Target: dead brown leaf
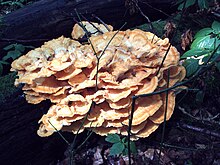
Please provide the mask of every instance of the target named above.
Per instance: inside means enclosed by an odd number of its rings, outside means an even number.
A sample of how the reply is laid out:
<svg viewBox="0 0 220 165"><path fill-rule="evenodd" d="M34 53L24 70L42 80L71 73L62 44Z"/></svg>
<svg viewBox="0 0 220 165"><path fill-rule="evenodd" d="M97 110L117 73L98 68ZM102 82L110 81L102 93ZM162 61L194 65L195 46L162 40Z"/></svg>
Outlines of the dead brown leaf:
<svg viewBox="0 0 220 165"><path fill-rule="evenodd" d="M193 39L192 34L191 28L190 30L189 28L186 32L181 35L181 46L183 50L187 50L186 49L191 43Z"/></svg>
<svg viewBox="0 0 220 165"><path fill-rule="evenodd" d="M169 21L168 21L164 27L164 32L165 30L164 37L167 38L171 38L173 34L175 29L176 29L176 26L173 22Z"/></svg>

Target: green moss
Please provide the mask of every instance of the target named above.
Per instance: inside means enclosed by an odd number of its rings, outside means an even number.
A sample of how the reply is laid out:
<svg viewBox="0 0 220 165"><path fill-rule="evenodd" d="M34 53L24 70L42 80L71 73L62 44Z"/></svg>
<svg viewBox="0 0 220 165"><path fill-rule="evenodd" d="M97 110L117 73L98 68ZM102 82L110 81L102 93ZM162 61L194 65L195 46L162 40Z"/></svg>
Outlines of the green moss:
<svg viewBox="0 0 220 165"><path fill-rule="evenodd" d="M1 76L0 79L0 104L6 102L8 98L12 97L15 92L18 91L18 87L17 89L14 85L14 82L16 77L16 73L14 72L12 73L7 74L9 75Z"/></svg>

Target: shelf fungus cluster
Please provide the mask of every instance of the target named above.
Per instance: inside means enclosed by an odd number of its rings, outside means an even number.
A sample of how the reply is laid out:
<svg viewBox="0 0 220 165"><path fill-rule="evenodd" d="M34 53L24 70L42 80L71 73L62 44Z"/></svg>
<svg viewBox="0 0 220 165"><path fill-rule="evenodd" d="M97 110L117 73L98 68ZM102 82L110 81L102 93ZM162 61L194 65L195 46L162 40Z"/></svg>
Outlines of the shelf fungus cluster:
<svg viewBox="0 0 220 165"><path fill-rule="evenodd" d="M33 104L37 104L44 100L49 99L52 105L46 114L39 120L40 126L38 131L38 135L43 137L48 136L59 130L73 132L74 134L82 132L85 129L90 129L100 135L106 135L109 133L115 133L123 135L127 135L129 121L129 117L131 110L132 96L149 93L170 87L174 85L185 77L185 68L179 64L179 54L175 47L171 46L161 67L162 62L170 43L167 38L161 39L149 32L145 32L141 30L135 29L136 30L116 31L106 31L97 35L93 35L89 38L89 42L82 44L75 40L62 37L47 42L39 48L37 48L20 57L12 63L12 70L19 73L14 85L25 84L23 88L27 101ZM166 107L166 94L158 94L147 97L143 97L136 99L131 130L133 139L143 138L148 136L158 128L159 124L164 121L164 115ZM167 114L166 119L170 118L173 112L175 104L175 96L174 91L170 90L168 94ZM85 34L79 25L75 25L72 35L76 39ZM95 27L84 26L89 31ZM167 84L168 76L168 68L169 70L169 85ZM103 30L104 26L95 24Z"/></svg>

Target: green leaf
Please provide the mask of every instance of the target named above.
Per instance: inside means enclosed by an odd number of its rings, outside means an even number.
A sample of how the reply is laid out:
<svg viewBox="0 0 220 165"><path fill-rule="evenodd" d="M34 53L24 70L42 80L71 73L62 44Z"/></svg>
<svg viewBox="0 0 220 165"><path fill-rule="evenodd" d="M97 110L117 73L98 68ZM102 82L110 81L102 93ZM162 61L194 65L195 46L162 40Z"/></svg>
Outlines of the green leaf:
<svg viewBox="0 0 220 165"><path fill-rule="evenodd" d="M121 137L117 134L108 134L106 138L105 137L105 141L112 143L117 143L121 141L120 138Z"/></svg>
<svg viewBox="0 0 220 165"><path fill-rule="evenodd" d="M34 49L36 47L32 46L24 46L25 48Z"/></svg>
<svg viewBox="0 0 220 165"><path fill-rule="evenodd" d="M9 59L10 58L12 58L14 60L19 57L22 53L20 51L14 50L13 51L9 51L6 56L5 55L2 59L5 61Z"/></svg>
<svg viewBox="0 0 220 165"><path fill-rule="evenodd" d="M21 44L11 44L7 46L3 48L3 49L7 51L11 49L13 49L17 50L21 52L24 52L25 48L27 48L32 49L36 47L30 46L25 46Z"/></svg>
<svg viewBox="0 0 220 165"><path fill-rule="evenodd" d="M205 95L206 94L202 91L198 91L196 95L196 101L200 103L202 103Z"/></svg>
<svg viewBox="0 0 220 165"><path fill-rule="evenodd" d="M185 6L185 8L189 8L187 7L194 5L196 1L197 0L187 0ZM178 10L183 10L184 5L184 1L178 6Z"/></svg>
<svg viewBox="0 0 220 165"><path fill-rule="evenodd" d="M177 0L175 4L176 5L184 2L184 0Z"/></svg>
<svg viewBox="0 0 220 165"><path fill-rule="evenodd" d="M192 46L189 48L193 49L206 49L204 48L209 49L214 49L214 46L215 38L211 38L211 35L206 35L208 36L200 37L196 38L191 45Z"/></svg>
<svg viewBox="0 0 220 165"><path fill-rule="evenodd" d="M110 155L115 155L122 154L122 153L125 148L124 144L120 142L113 144L111 148L110 149Z"/></svg>
<svg viewBox="0 0 220 165"><path fill-rule="evenodd" d="M195 40L196 38L205 36L213 32L213 29L211 28L204 28L200 30L199 30L194 37Z"/></svg>
<svg viewBox="0 0 220 165"><path fill-rule="evenodd" d="M126 142L126 138L125 136L122 140L122 143L125 143Z"/></svg>
<svg viewBox="0 0 220 165"><path fill-rule="evenodd" d="M198 4L200 9L208 9L209 5L207 1L205 0L198 0Z"/></svg>
<svg viewBox="0 0 220 165"><path fill-rule="evenodd" d="M212 24L212 28L215 32L215 34L219 34L220 32L220 22L216 21L215 20Z"/></svg>
<svg viewBox="0 0 220 165"><path fill-rule="evenodd" d="M210 56L212 53L210 53L210 55L204 57L202 60L205 64L209 61L208 60L210 61L208 62L212 62L218 60L216 59L220 59L220 53L217 53L217 52L212 56L213 57L209 60Z"/></svg>
<svg viewBox="0 0 220 165"><path fill-rule="evenodd" d="M220 61L220 52L216 52L213 56L213 61Z"/></svg>
<svg viewBox="0 0 220 165"><path fill-rule="evenodd" d="M3 48L3 49L7 51L15 47L15 44L11 44L7 46Z"/></svg>
<svg viewBox="0 0 220 165"><path fill-rule="evenodd" d="M16 44L15 46L15 50L22 52L24 52L25 48L25 46L21 44Z"/></svg>
<svg viewBox="0 0 220 165"><path fill-rule="evenodd" d="M204 64L208 64L207 63L210 57L210 55L208 56L203 57L202 61ZM211 62L211 59L210 60Z"/></svg>
<svg viewBox="0 0 220 165"><path fill-rule="evenodd" d="M198 69L199 67L198 60L196 59L190 59L186 60L183 64L185 66L187 74L187 77L189 77L195 73Z"/></svg>
<svg viewBox="0 0 220 165"><path fill-rule="evenodd" d="M122 153L123 156L128 155L128 148L125 148Z"/></svg>
<svg viewBox="0 0 220 165"><path fill-rule="evenodd" d="M1 2L1 5L11 5L12 1L7 1L5 2Z"/></svg>
<svg viewBox="0 0 220 165"><path fill-rule="evenodd" d="M220 38L219 40L217 37L215 39L217 40L213 43L215 43L214 49L217 48L220 43ZM219 54L220 52L220 46L217 51Z"/></svg>
<svg viewBox="0 0 220 165"><path fill-rule="evenodd" d="M136 154L137 152L135 143L132 141L130 141L130 149L133 154ZM128 148L128 142L125 143L126 148Z"/></svg>
<svg viewBox="0 0 220 165"><path fill-rule="evenodd" d="M23 7L24 5L22 3L18 2L14 2L14 4L20 7Z"/></svg>
<svg viewBox="0 0 220 165"><path fill-rule="evenodd" d="M9 63L5 61L0 61L0 64L9 65Z"/></svg>
<svg viewBox="0 0 220 165"><path fill-rule="evenodd" d="M186 165L192 165L194 164L190 161L192 160L188 160L183 164Z"/></svg>
<svg viewBox="0 0 220 165"><path fill-rule="evenodd" d="M207 54L211 52L211 50L199 49L191 49L189 50L182 55L181 58L182 59L193 56L197 56L196 57Z"/></svg>
<svg viewBox="0 0 220 165"><path fill-rule="evenodd" d="M132 141L130 143L130 148L132 153L135 154L137 153L137 151L135 143Z"/></svg>

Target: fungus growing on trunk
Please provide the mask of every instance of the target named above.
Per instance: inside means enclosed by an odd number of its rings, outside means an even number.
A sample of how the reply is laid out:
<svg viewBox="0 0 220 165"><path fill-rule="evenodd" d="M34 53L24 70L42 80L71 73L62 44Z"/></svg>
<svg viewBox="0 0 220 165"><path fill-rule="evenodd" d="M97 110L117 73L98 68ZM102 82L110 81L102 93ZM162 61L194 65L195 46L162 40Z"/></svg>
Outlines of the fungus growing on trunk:
<svg viewBox="0 0 220 165"><path fill-rule="evenodd" d="M38 135L43 137L48 136L59 130L71 131L76 134L80 124L84 121L80 131L81 132L85 129L91 129L98 134L103 135L110 133L115 133L127 135L128 124L128 120L131 110L132 96L142 94L150 93L167 87L167 70L170 69L170 86L174 85L185 77L185 68L179 64L179 54L175 47L171 46L166 58L161 68L158 72L163 59L169 46L169 39L161 39L149 32L145 32L139 29L116 32L116 31L105 32L104 34L94 35L90 36L90 43L82 44L74 40L63 37L46 42L43 46L29 52L12 63L12 71L18 71L18 77L16 80L15 85L22 83L26 84L23 88L26 98L29 103L36 104L44 100L49 99L53 104L45 115L39 120L40 126L38 131ZM159 124L164 121L165 103L165 94L160 94L143 98L137 98L135 106L131 131L133 139L143 138L148 136L158 128ZM175 93L171 90L168 94L167 120L171 117L175 104ZM73 38L78 38L83 36L82 28L78 25L75 25L72 32ZM88 31L92 28L92 33L95 29L84 22ZM101 31L105 26L96 24ZM96 105L90 110L93 101Z"/></svg>

